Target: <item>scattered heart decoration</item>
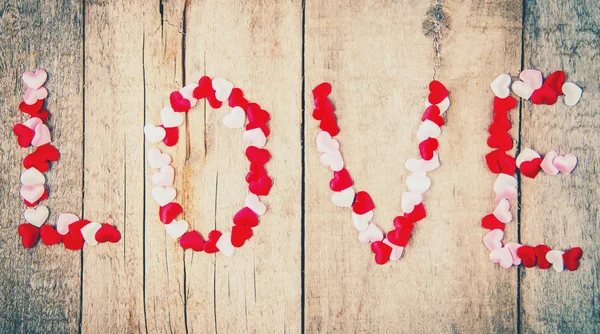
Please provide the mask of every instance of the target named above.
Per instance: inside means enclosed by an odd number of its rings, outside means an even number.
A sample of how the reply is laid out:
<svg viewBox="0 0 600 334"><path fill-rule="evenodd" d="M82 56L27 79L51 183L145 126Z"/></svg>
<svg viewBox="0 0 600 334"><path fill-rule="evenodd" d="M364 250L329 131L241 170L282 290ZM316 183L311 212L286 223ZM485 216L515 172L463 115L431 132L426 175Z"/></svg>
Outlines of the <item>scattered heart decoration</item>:
<svg viewBox="0 0 600 334"><path fill-rule="evenodd" d="M62 243L66 249L79 250L83 248L84 244L93 245L103 242L118 242L121 237L119 231L109 222L102 224L80 219L76 215L68 213L61 213L57 215L54 227L48 224L50 213L49 207L39 204L48 198L49 194L46 188L46 177L43 173L48 171L52 162L56 162L60 158L60 153L51 143L51 130L46 123L50 114L43 107L48 92L44 86L48 76L46 71L39 69L34 72L25 72L22 76L23 83L27 87L24 97L24 101L19 104L20 111L30 116L27 120L14 126L13 131L17 138L18 145L23 148L35 147L34 151L30 153L24 158L23 163L25 170L20 177L21 186L19 191L24 203L28 208L24 211L23 216L25 223L19 225L18 230L22 244L26 248L30 248L36 245L41 237L43 245L49 246ZM157 164L161 157L157 157Z"/></svg>
<svg viewBox="0 0 600 334"><path fill-rule="evenodd" d="M339 141L334 138L340 131L335 114L335 109L329 98L332 88L330 84L326 82L320 84L312 90L315 107L312 114L314 119L320 122L318 127L322 130L316 135L316 143L317 151L321 153L319 160L321 164L331 169L333 176L329 184L330 188L333 192L331 200L335 206L352 209L352 221L359 234L358 241L362 243L369 243L376 263L382 265L390 261L396 261L400 259L413 231L415 223L425 218L426 214L423 204L423 194L431 187L431 181L425 174L436 169L440 166L439 158L436 152L439 145L437 138L441 135L441 128L445 123L443 116L450 104L446 87L438 81L433 80L429 85L429 93L425 106L425 110L421 118L422 123L415 134L419 140L419 159L412 158L407 160L406 167L412 174L407 179L407 187L411 190L402 194L401 206L404 213L394 219L394 229L385 233L373 223L375 205L369 193L365 191L355 191L350 173L345 167Z"/></svg>
<svg viewBox="0 0 600 334"><path fill-rule="evenodd" d="M203 76L197 83L185 86L178 91L172 92L169 97L170 105L163 108L160 113L161 125L147 124L143 127L146 138L151 144L163 144L168 147L178 145L178 127L184 124L186 113L194 107L200 99L206 99L213 108L220 109L225 102L231 109L222 116L222 123L227 128L244 130L241 137L248 146L245 153L250 164L249 171L245 177L249 192L246 196L243 206L232 218L233 224L230 232L210 231L205 239L199 231L193 230L187 221L177 218L184 213L184 209L177 201L177 191L173 186L175 181L176 173L171 156L157 147L151 147L147 153L148 163L154 171L151 178L153 185L152 196L159 206L159 218L165 228L166 233L178 242L183 249L212 254L220 251L225 256L231 256L253 236L253 228L258 225L260 216L267 211L265 204L260 201L260 196L268 195L274 183L264 166L271 158L269 151L263 148L266 144L270 131L268 125L270 114L259 105L248 101L241 90L225 79ZM335 159L329 163L336 163Z"/></svg>
<svg viewBox="0 0 600 334"><path fill-rule="evenodd" d="M508 113L517 106L517 101L505 89L512 79L508 74L501 74L490 85L494 95L492 123L488 129L489 135L487 142L492 151L484 157L489 170L498 176L493 186L496 208L481 220L481 226L489 231L483 238L483 243L490 252L489 257L492 262L506 269L523 264L527 268L537 267L541 269L553 268L558 272L562 272L565 268L571 272L579 267L579 260L582 255L581 248L575 247L566 251L554 250L543 244L535 246L522 245L514 242L503 243L505 225L514 220L510 208L510 201L518 198L518 180L513 176L517 170L525 177L536 178L542 170L546 175L570 174L577 165L577 157L570 153L561 155L555 151L550 151L543 157L531 148L525 148L514 158L506 152L512 148L513 141L508 132L512 126ZM582 92L581 88L570 82L565 83L566 75L561 71L555 71L544 81L541 71L528 69L521 72L517 81L512 84L513 93L524 99L530 99L533 104L554 104L560 95L565 95L565 104L572 107L579 102Z"/></svg>

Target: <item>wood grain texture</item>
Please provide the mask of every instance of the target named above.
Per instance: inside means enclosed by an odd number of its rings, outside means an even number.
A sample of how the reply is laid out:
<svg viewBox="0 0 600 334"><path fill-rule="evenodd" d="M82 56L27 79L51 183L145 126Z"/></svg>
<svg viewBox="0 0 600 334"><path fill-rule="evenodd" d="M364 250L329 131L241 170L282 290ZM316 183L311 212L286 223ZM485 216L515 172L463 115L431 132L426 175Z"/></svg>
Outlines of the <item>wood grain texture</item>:
<svg viewBox="0 0 600 334"><path fill-rule="evenodd" d="M81 168L82 136L82 90L83 70L82 65L83 29L82 4L78 1L5 1L0 8L0 132L0 205L3 209L0 219L0 307L0 333L77 332L79 328L81 279L80 273L81 253L66 250L61 246L47 247L41 244L29 250L22 247L16 227L23 222L22 214L26 207L19 196L19 175L23 171L22 159L34 149L20 149L12 132L12 126L28 118L18 110L25 89L20 77L24 71L43 68L50 74L46 86L49 92L47 107L51 115L48 125L53 131L53 144L60 149L63 158L46 173L50 198L42 203L51 209L50 221L53 225L56 212L72 212L81 215L82 193Z"/></svg>
<svg viewBox="0 0 600 334"><path fill-rule="evenodd" d="M351 5L332 2L308 1L306 7L306 176L306 327L309 332L493 332L516 330L516 273L496 268L489 261L481 240L484 232L479 226L479 220L492 206L491 189L494 177L484 167L486 130L491 112L491 99L482 92L498 72L519 68L521 4L518 0L489 3L446 1L442 9L445 22L436 22L451 26L437 36L425 36L421 33L424 23L440 20L439 11L428 12L432 3L381 1L367 5ZM447 124L440 139L441 168L431 174L433 185L424 198L429 217L418 224L401 261L380 267L374 263L370 247L360 244L348 210L335 208L329 199L331 193L327 184L332 174L319 164L314 142L318 124L311 119L312 105L311 89L322 80L333 83L332 97L342 132L339 137L347 167L354 177L356 190L368 190L376 203L375 222L385 230L391 229L393 217L400 214L400 198L408 172L403 168L406 158L418 156L416 134L428 88L436 64L440 64L436 77L449 87L452 104L447 114ZM437 38L438 57L432 38ZM477 186L467 180L480 180Z"/></svg>
<svg viewBox="0 0 600 334"><path fill-rule="evenodd" d="M560 2L528 1L525 10L524 67L541 69L546 75L555 70L564 69L567 79L582 87L584 92L580 103L573 107L565 106L562 96L554 106L533 106L528 102L523 103L521 143L522 148L530 147L543 154L553 149L562 154L573 153L579 158L579 164L571 175L550 177L542 174L533 180L523 179L521 209L521 242L534 244L545 243L554 249L565 250L578 245L584 250L580 268L575 272L557 273L553 271L523 270L521 284L522 331L531 333L560 332L597 333L600 329L600 300L598 276L600 261L598 206L599 193L597 171L600 160L600 146L598 108L600 101L599 85L600 71L598 67L600 39L600 9L596 1L572 1Z"/></svg>

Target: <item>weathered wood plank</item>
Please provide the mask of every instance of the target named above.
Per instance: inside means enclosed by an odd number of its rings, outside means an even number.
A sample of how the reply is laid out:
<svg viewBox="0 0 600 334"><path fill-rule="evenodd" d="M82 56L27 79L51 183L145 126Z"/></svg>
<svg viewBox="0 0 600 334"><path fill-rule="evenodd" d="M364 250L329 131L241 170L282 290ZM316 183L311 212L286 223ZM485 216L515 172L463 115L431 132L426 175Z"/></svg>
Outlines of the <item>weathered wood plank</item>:
<svg viewBox="0 0 600 334"><path fill-rule="evenodd" d="M525 8L524 63L525 68L538 68L546 74L562 68L567 74L567 79L583 87L584 93L580 103L574 107L565 106L561 97L554 106L533 106L527 101L523 104L521 148L530 147L543 154L553 149L562 154L573 152L579 159L579 164L570 176L548 176L541 173L535 180L523 179L521 210L521 242L533 244L545 243L554 248L563 250L580 245L584 253L580 268L575 272L557 273L552 270L523 270L521 284L521 329L531 333L563 332L597 333L600 329L600 302L598 272L600 257L598 210L599 197L597 170L600 160L600 121L597 116L600 99L599 87L600 71L597 65L600 58L600 9L596 1L563 1L557 2L527 1Z"/></svg>
<svg viewBox="0 0 600 334"><path fill-rule="evenodd" d="M266 167L274 182L270 196L261 197L269 208L254 231L254 237L231 258L226 258L221 254L213 255L186 253L185 260L188 330L195 333L216 332L230 333L243 332L262 333L283 331L298 333L301 328L301 281L300 262L301 254L301 145L300 140L301 94L302 7L300 1L193 1L187 4L185 38L185 71L186 83L196 82L202 75L225 78L244 90L245 95L271 113L270 125L272 132L267 146L273 157ZM242 131L224 128L221 117L231 109L226 106L217 112L207 104L203 103L188 113L188 124L183 138L189 143L187 155L178 157L184 180L181 193L186 219L205 236L211 229L230 230L234 213L242 207L247 188L244 178L248 165L244 152L246 146L241 139Z"/></svg>
<svg viewBox="0 0 600 334"><path fill-rule="evenodd" d="M22 213L25 207L19 196L19 176L23 169L22 160L31 149L18 148L11 126L27 119L17 108L25 90L20 78L22 72L43 67L49 74L47 107L52 116L48 123L53 132L53 144L60 149L63 158L46 174L51 198L43 203L51 210L50 222L54 222L54 215L59 212L81 213L82 184L81 180L82 96L82 37L83 29L82 6L79 1L7 1L0 5L0 122L0 203L3 210L0 223L0 333L77 332L79 327L80 268L81 254L67 250L60 246L47 247L40 243L32 249L23 249L16 227L23 222Z"/></svg>
<svg viewBox="0 0 600 334"><path fill-rule="evenodd" d="M442 17L439 11L428 12L432 3L417 1L406 2L380 1L353 5L334 2L308 1L306 5L306 176L306 327L309 332L500 332L516 330L516 271L500 270L489 262L487 249L480 243L484 233L478 222L493 206L491 189L494 178L483 163L487 125L490 121L491 103L487 89L496 72L519 69L520 61L521 1L488 2L464 1L445 1ZM392 225L392 219L400 213L400 200L407 174L403 166L406 158L418 156L415 134L427 93L426 88L438 63L437 76L451 91L452 104L447 114L447 124L440 139L441 168L430 175L434 184L424 200L430 217L419 223L401 261L378 268L368 247L359 243L348 210L336 209L331 203L328 182L332 174L319 164L314 144L317 126L311 118L312 101L309 90L324 79L333 83L333 100L341 129L340 140L349 171L354 175L356 188L368 190L376 203L376 222L387 231ZM439 58L431 39L421 34L424 23L449 24L438 38ZM470 180L476 180L480 186L474 187ZM517 235L514 227L508 234Z"/></svg>

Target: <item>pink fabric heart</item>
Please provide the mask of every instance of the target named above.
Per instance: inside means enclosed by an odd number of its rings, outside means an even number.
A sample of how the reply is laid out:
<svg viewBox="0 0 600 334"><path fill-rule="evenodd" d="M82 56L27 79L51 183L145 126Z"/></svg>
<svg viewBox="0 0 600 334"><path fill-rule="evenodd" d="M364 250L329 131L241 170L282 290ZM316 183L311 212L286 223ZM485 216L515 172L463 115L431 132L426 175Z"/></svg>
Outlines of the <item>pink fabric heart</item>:
<svg viewBox="0 0 600 334"><path fill-rule="evenodd" d="M171 161L171 159L170 155L166 153L162 153L159 148L153 148L148 151L148 155L147 158L152 168L154 168L158 169L169 165Z"/></svg>
<svg viewBox="0 0 600 334"><path fill-rule="evenodd" d="M517 156L516 160L516 164L519 168L522 163L526 161L530 161L537 158L540 158L540 155L535 151L529 148L526 148Z"/></svg>
<svg viewBox="0 0 600 334"><path fill-rule="evenodd" d="M39 69L34 72L28 71L26 72L22 75L22 79L24 83L27 87L31 89L36 90L42 86L45 82L47 79L47 74L45 70Z"/></svg>
<svg viewBox="0 0 600 334"><path fill-rule="evenodd" d="M513 259L511 254L508 248L499 248L491 251L489 257L492 262L498 264L502 267L507 269L513 266Z"/></svg>
<svg viewBox="0 0 600 334"><path fill-rule="evenodd" d="M366 230L363 231L359 233L359 241L363 243L366 243L383 240L383 232L377 226L373 224L369 224L369 225Z"/></svg>
<svg viewBox="0 0 600 334"><path fill-rule="evenodd" d="M517 198L518 196L518 192L516 187L509 186L505 185L504 185L495 190L496 196L495 201L499 202L503 200L513 200Z"/></svg>
<svg viewBox="0 0 600 334"><path fill-rule="evenodd" d="M26 104L31 105L35 104L38 100L42 100L46 98L48 93L45 87L40 87L42 88L34 89L28 88L25 94L23 99Z"/></svg>
<svg viewBox="0 0 600 334"><path fill-rule="evenodd" d="M30 129L35 131L36 126L43 123L43 122L40 118L36 117L33 117L24 122L22 124Z"/></svg>
<svg viewBox="0 0 600 334"><path fill-rule="evenodd" d="M484 245L491 251L495 250L496 249L502 248L502 240L504 236L504 232L502 230L498 229L494 229L488 233L484 236L483 241ZM512 258L511 261L512 263Z"/></svg>
<svg viewBox="0 0 600 334"><path fill-rule="evenodd" d="M577 164L577 157L570 153L563 156L557 156L553 161L554 166L563 174L569 174L573 171Z"/></svg>
<svg viewBox="0 0 600 334"><path fill-rule="evenodd" d="M532 69L527 69L525 70L524 70L520 73L519 78L528 86L532 89L534 90L538 89L542 86L543 80L542 72L538 70Z"/></svg>
<svg viewBox="0 0 600 334"><path fill-rule="evenodd" d="M507 199L503 199L498 202L498 203L493 213L496 218L503 223L510 223L512 220L512 214L510 211L510 204L508 200Z"/></svg>
<svg viewBox="0 0 600 334"><path fill-rule="evenodd" d="M320 163L325 166L330 168L334 171L340 171L344 166L344 161L341 154L339 150L335 150L337 151L326 152L328 153L323 153L320 158Z"/></svg>
<svg viewBox="0 0 600 334"><path fill-rule="evenodd" d="M33 138L31 142L31 145L38 147L47 144L51 142L51 137L50 132L48 128L45 124L38 124L35 128L35 133Z"/></svg>
<svg viewBox="0 0 600 334"><path fill-rule="evenodd" d="M68 226L73 223L79 220L79 217L74 214L70 213L62 213L57 216L55 224L58 233L62 235L65 235L69 233L69 231Z"/></svg>
<svg viewBox="0 0 600 334"><path fill-rule="evenodd" d="M554 160L558 155L558 153L554 151L549 151L544 157L540 166L545 173L549 175L556 175L560 172L559 171L553 164Z"/></svg>
<svg viewBox="0 0 600 334"><path fill-rule="evenodd" d="M44 193L45 189L43 184L38 184L36 185L22 185L20 189L20 194L23 199L30 203L34 203L40 199Z"/></svg>
<svg viewBox="0 0 600 334"><path fill-rule="evenodd" d="M175 174L174 168L170 166L166 166L161 168L158 172L153 173L152 178L153 185L154 184L160 186L166 187L170 187L173 185Z"/></svg>
<svg viewBox="0 0 600 334"><path fill-rule="evenodd" d="M523 246L515 242L509 242L504 246L510 251L513 261L513 265L520 265L521 263L521 259L518 257L517 252L517 250Z"/></svg>
<svg viewBox="0 0 600 334"><path fill-rule="evenodd" d="M320 152L324 153L331 152L339 150L339 143L337 140L333 139L329 133L325 131L321 131L317 136L316 138L317 150Z"/></svg>

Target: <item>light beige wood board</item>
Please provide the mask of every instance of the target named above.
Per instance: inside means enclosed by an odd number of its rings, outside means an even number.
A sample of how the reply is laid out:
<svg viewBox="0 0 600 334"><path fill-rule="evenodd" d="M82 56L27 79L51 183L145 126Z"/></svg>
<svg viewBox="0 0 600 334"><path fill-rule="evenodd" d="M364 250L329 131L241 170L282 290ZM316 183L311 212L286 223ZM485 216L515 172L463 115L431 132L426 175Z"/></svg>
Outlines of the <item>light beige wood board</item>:
<svg viewBox="0 0 600 334"><path fill-rule="evenodd" d="M485 143L492 105L488 85L497 73L520 68L521 3L516 1L481 4L477 2L447 1L442 8L444 21L439 11L428 12L433 3L416 1L408 2L379 1L366 4L343 4L332 2L309 1L306 5L306 133L306 308L305 325L308 332L494 332L516 330L516 271L506 271L491 264L481 240L485 232L479 225L479 220L493 208L492 185L495 178L485 167L483 158L488 149ZM440 139L441 168L431 173L432 187L424 198L429 217L418 223L402 260L381 267L375 264L369 247L359 243L349 210L335 208L330 201L329 181L332 173L319 164L314 142L318 123L311 118L312 106L311 89L323 80L333 84L332 98L342 133L339 138L347 167L354 177L356 189L368 190L376 203L375 222L385 230L391 229L393 217L400 213L400 199L408 173L403 166L407 158L418 156L416 133L434 67L438 78L449 88L452 103L445 117L447 122ZM423 23L431 23L447 24L438 37L439 59L435 53L434 36L423 36ZM516 237L516 228L508 232Z"/></svg>
<svg viewBox="0 0 600 334"><path fill-rule="evenodd" d="M543 243L555 249L564 250L577 246L583 248L583 257L578 271L558 273L551 269L547 271L523 269L521 283L521 328L524 332L539 333L565 332L596 333L600 330L598 271L600 257L598 211L599 185L597 173L600 156L598 106L600 99L598 88L600 73L598 67L600 38L597 33L600 11L595 1L567 1L563 2L527 2L525 13L524 68L538 68L547 76L550 72L561 69L565 71L568 79L584 89L580 103L573 107L565 106L562 96L554 106L534 106L528 101L523 102L521 140L521 148L532 148L542 155L553 149L561 154L574 153L580 161L571 175L548 176L542 173L534 179L522 178L521 225L521 243L534 245Z"/></svg>
<svg viewBox="0 0 600 334"><path fill-rule="evenodd" d="M19 111L18 104L22 101L25 88L21 80L21 73L43 67L50 75L46 85L49 94L46 105L51 117L48 124L52 131L53 144L60 149L62 157L46 174L50 198L43 202L51 211L49 224L53 224L55 214L59 212L81 213L82 186L81 173L82 104L83 100L81 87L83 78L82 57L82 29L83 25L82 6L80 2L32 1L19 2L9 1L0 6L0 133L0 205L3 209L0 219L0 312L0 332L6 333L55 331L65 333L78 331L80 315L79 303L81 283L81 253L67 250L61 245L47 247L40 242L32 249L24 249L16 228L23 222L22 213L26 209L19 195L19 177L23 169L22 160L33 148L24 149L18 146L12 131L13 125L27 120L27 116Z"/></svg>

